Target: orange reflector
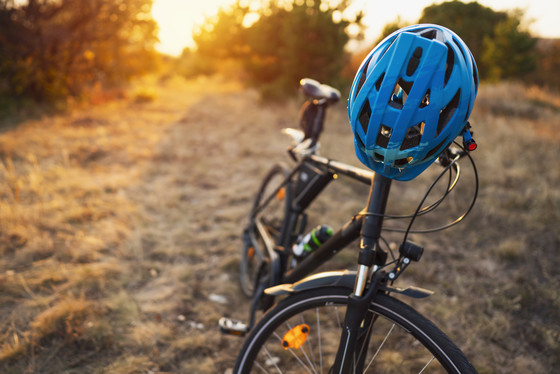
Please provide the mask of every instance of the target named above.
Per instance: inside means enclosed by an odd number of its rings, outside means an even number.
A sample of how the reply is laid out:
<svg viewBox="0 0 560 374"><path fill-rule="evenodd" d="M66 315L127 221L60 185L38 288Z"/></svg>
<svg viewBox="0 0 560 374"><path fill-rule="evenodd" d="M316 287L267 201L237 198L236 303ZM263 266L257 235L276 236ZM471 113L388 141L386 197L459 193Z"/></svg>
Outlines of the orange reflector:
<svg viewBox="0 0 560 374"><path fill-rule="evenodd" d="M282 345L285 350L291 348L298 349L304 344L307 339L310 330L308 325L302 324L294 327L287 332L284 336L282 341Z"/></svg>
<svg viewBox="0 0 560 374"><path fill-rule="evenodd" d="M250 258L254 256L255 250L253 247L250 247L248 250L248 257Z"/></svg>
<svg viewBox="0 0 560 374"><path fill-rule="evenodd" d="M279 189L276 195L277 199L278 200L280 201L284 199L285 195L285 188L280 188L282 189Z"/></svg>

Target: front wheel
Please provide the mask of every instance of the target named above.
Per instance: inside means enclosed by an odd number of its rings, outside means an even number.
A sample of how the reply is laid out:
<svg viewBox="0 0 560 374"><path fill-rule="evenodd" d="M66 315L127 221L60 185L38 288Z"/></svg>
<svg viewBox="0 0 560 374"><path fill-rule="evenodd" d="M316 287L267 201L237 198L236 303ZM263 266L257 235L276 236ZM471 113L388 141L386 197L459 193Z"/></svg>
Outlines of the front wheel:
<svg viewBox="0 0 560 374"><path fill-rule="evenodd" d="M330 373L338 348L350 290L346 288L321 288L305 291L291 296L283 300L256 325L246 340L238 356L234 373ZM369 307L367 320L372 321L370 330L364 333L370 335L369 345L366 343L365 361L360 355L357 359L362 361L360 373L476 373L476 371L456 345L433 324L409 306L389 296L379 294Z"/></svg>

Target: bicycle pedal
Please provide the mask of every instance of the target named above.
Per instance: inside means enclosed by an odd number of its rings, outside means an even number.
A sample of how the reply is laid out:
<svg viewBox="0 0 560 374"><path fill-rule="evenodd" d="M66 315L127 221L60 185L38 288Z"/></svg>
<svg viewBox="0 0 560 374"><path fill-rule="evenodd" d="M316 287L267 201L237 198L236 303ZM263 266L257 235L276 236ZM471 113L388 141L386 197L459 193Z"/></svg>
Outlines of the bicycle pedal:
<svg viewBox="0 0 560 374"><path fill-rule="evenodd" d="M224 317L219 320L219 329L222 334L233 335L243 337L248 332L248 328L246 324L240 321L234 320Z"/></svg>

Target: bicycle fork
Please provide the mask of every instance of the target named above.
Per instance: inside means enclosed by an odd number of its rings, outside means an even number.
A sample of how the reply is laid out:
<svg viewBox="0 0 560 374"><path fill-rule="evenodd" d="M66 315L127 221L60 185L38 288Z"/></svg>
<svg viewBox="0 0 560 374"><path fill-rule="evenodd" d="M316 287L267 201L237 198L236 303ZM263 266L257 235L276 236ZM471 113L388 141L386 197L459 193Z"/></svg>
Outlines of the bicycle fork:
<svg viewBox="0 0 560 374"><path fill-rule="evenodd" d="M349 296L343 330L332 373L344 374L363 371L364 362L372 326L375 319L373 315L367 313L370 304L378 288L380 281L371 275L376 266L381 266L385 264L387 257L387 253L377 246L381 233L382 224L391 184L391 179L376 174L373 180L361 230L360 253L358 261L358 268L353 293Z"/></svg>

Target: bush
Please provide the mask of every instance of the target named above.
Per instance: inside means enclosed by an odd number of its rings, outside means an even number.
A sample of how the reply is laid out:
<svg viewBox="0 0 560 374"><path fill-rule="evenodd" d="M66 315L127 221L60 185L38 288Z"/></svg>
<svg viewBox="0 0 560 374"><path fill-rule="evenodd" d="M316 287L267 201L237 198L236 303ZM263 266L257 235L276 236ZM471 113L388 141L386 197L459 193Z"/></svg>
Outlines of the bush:
<svg viewBox="0 0 560 374"><path fill-rule="evenodd" d="M0 0L0 76L4 78L0 83L0 95L17 99L30 98L42 102L52 102L68 96L79 97L85 88L99 82L104 85L115 85L155 67L157 60L153 46L156 41L156 23L150 18L152 0L98 0L92 1L70 0L56 1L52 0L17 2L9 0Z"/></svg>

